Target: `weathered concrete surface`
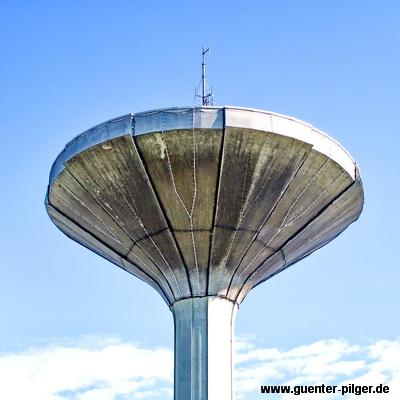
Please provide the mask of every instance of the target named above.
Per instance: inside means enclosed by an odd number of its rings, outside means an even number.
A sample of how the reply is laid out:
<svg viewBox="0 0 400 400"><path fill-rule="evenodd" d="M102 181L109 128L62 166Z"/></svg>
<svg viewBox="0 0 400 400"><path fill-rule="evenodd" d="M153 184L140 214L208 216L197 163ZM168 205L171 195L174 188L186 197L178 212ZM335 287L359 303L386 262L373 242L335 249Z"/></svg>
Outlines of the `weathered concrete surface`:
<svg viewBox="0 0 400 400"><path fill-rule="evenodd" d="M207 296L219 296L239 304L251 288L286 268L330 241L358 218L363 206L363 191L357 166L343 148L323 133L302 122L275 114L254 110L225 107L202 107L182 109L161 110L118 118L87 131L68 144L53 165L46 205L53 222L68 236L152 285L170 306L180 299Z"/></svg>

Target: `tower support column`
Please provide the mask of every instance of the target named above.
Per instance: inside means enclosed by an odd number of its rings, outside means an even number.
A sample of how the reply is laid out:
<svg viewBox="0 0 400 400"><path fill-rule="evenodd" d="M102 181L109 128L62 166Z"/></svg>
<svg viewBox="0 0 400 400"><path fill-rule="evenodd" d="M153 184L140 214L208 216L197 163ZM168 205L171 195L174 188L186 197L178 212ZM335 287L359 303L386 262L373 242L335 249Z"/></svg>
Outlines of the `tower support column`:
<svg viewBox="0 0 400 400"><path fill-rule="evenodd" d="M234 321L238 305L228 300L213 296L198 298L191 298L178 301L170 307L174 317L175 337L174 391L174 400L233 400L233 355Z"/></svg>

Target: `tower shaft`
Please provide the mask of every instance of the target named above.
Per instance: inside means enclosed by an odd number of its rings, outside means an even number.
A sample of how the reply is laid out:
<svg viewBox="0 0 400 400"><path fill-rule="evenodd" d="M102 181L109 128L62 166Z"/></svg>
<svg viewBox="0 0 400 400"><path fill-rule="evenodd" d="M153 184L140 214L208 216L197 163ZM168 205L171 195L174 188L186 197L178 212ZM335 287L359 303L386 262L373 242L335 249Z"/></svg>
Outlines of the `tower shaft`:
<svg viewBox="0 0 400 400"><path fill-rule="evenodd" d="M231 301L218 297L210 296L185 299L172 304L171 309L174 317L175 337L174 392L174 400L233 400L233 340L234 322L237 309L237 305Z"/></svg>

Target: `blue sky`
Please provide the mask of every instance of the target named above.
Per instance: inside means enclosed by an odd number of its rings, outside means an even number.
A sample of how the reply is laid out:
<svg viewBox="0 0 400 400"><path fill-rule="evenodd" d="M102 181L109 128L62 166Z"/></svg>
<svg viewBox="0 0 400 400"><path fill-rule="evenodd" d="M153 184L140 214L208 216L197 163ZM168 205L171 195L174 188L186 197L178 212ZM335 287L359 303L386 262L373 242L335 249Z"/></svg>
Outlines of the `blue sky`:
<svg viewBox="0 0 400 400"><path fill-rule="evenodd" d="M204 1L200 3L177 1L15 1L0 4L0 130L2 146L0 161L1 194L0 335L0 398L14 399L29 398L9 388L23 388L32 400L89 400L132 399L147 395L150 400L171 399L173 328L172 315L159 295L150 287L68 239L48 220L43 203L51 164L67 142L91 126L126 113L166 107L193 105L194 90L201 78L201 45L211 42L211 53L207 59L208 79L214 90L216 104L257 108L280 113L306 121L339 141L360 165L367 200L361 219L328 246L253 290L241 305L235 326L238 343L237 395L250 400L261 399L259 384L322 380L340 382L359 380L369 384L389 382L392 391L384 400L398 399L399 365L392 361L400 351L399 331L400 275L397 257L400 218L397 211L400 192L398 183L399 159L400 53L400 5L396 0L374 1L362 0ZM87 366L117 364L128 366L114 376L106 367L83 379L81 374L69 375L71 380L57 383L50 371L65 372L64 357ZM315 348L333 357L320 361ZM155 370L151 365L162 364L166 369ZM138 385L118 385L125 380ZM136 365L150 365L141 371ZM42 377L38 384L31 376ZM314 370L323 371L318 379Z"/></svg>

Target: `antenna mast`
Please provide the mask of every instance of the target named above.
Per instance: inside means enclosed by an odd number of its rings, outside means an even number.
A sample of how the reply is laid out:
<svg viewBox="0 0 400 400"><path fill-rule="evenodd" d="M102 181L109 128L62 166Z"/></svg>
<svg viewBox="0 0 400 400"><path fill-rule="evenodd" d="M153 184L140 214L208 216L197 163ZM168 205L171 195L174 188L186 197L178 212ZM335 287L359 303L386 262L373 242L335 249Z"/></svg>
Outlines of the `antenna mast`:
<svg viewBox="0 0 400 400"><path fill-rule="evenodd" d="M210 50L209 46L206 50L204 46L202 46L202 77L201 82L202 94L200 95L198 94L199 90L196 91L196 97L200 97L202 101L202 105L205 106L214 105L214 96L212 92L212 90L207 92L207 87L206 68L205 57L206 53Z"/></svg>

